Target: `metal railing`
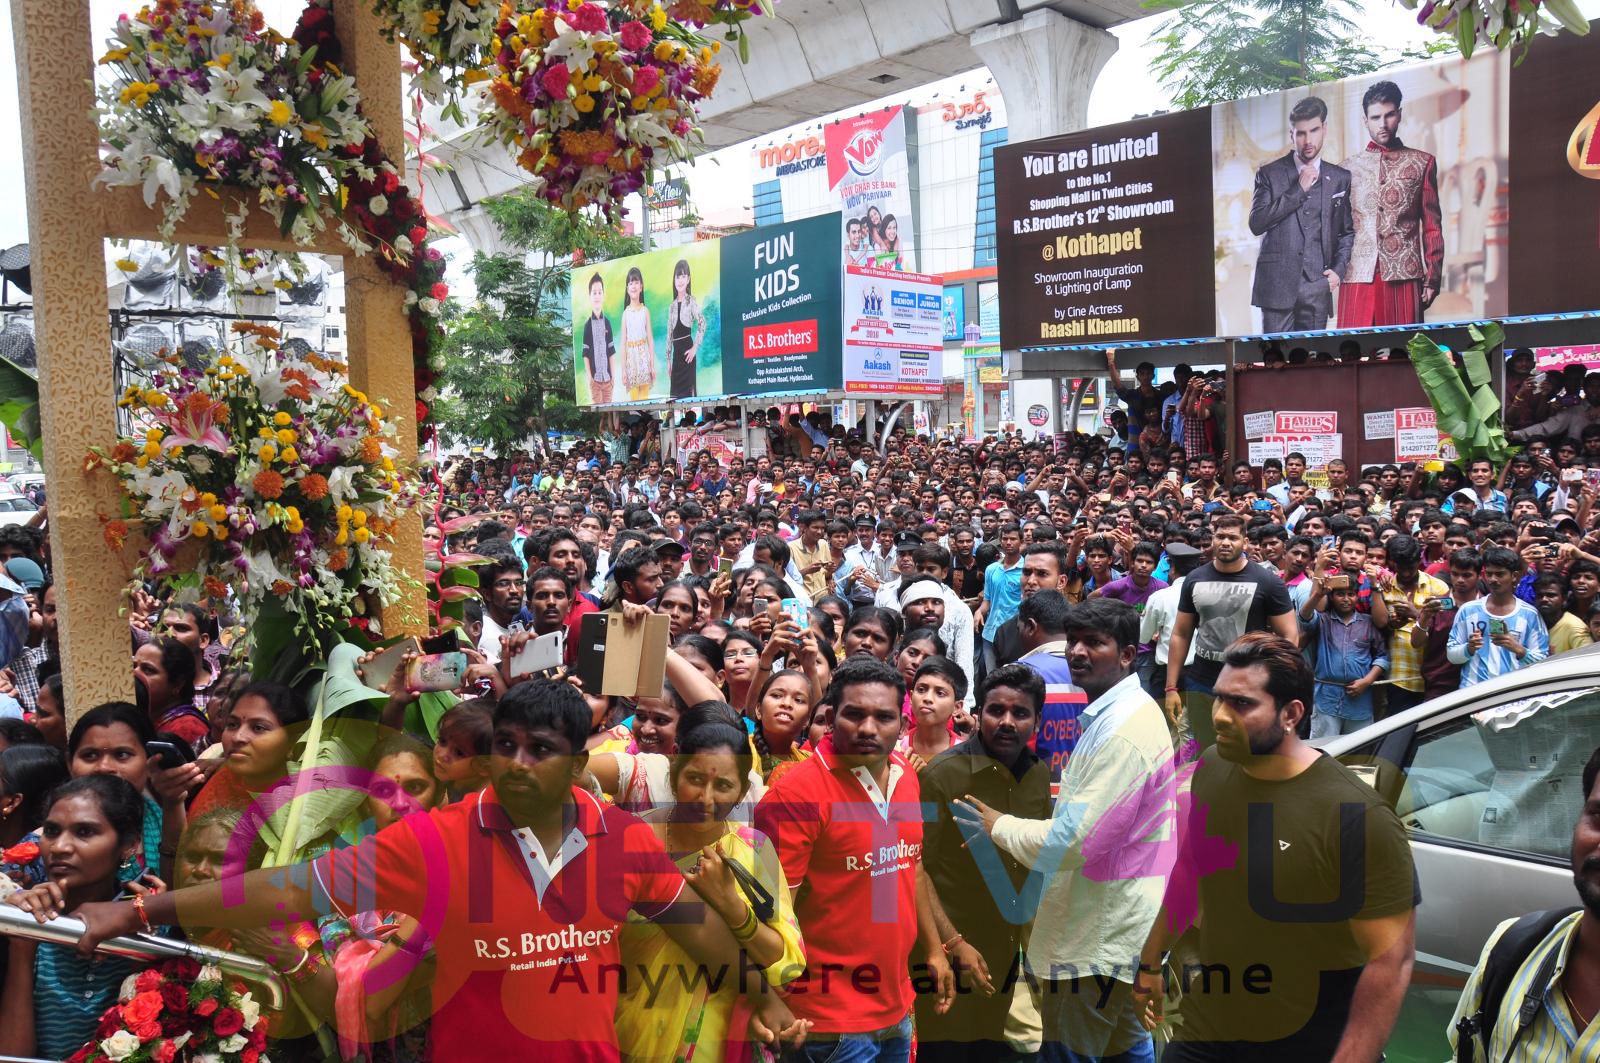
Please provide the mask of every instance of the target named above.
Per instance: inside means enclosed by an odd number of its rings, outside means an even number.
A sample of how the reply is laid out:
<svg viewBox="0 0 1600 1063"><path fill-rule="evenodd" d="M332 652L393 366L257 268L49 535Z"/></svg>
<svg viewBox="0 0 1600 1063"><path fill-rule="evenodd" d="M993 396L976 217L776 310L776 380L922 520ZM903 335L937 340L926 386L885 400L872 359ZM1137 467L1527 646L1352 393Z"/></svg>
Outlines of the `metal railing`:
<svg viewBox="0 0 1600 1063"><path fill-rule="evenodd" d="M268 964L257 958L200 945L143 934L108 939L97 947L96 952L137 960L152 962L186 958L203 965L210 965L263 990L262 1007L280 1011L286 1006L287 996L282 979ZM8 904L0 903L0 934L75 948L86 928L81 920L63 915L42 924L31 914Z"/></svg>

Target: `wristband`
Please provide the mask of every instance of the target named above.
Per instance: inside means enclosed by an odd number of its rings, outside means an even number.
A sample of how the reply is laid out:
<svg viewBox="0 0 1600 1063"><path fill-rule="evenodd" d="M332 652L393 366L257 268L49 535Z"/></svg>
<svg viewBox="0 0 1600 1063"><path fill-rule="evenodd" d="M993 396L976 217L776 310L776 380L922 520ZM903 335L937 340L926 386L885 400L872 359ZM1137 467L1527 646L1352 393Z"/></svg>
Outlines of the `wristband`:
<svg viewBox="0 0 1600 1063"><path fill-rule="evenodd" d="M1165 689L1166 692L1180 692L1180 688L1176 686L1167 686Z"/></svg>
<svg viewBox="0 0 1600 1063"><path fill-rule="evenodd" d="M953 948L964 941L964 934L958 933L942 945L943 952L948 955Z"/></svg>
<svg viewBox="0 0 1600 1063"><path fill-rule="evenodd" d="M132 900L132 904L138 915L145 933L154 933L154 929L150 921L146 911L144 895L136 893Z"/></svg>

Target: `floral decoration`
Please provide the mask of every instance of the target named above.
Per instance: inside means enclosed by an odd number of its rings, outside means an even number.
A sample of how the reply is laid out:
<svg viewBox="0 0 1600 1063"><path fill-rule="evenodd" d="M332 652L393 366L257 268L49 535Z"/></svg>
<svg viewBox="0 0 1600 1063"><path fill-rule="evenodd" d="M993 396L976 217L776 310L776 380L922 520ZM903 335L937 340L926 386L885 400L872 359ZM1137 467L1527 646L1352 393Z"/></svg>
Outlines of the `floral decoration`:
<svg viewBox="0 0 1600 1063"><path fill-rule="evenodd" d="M715 58L721 44L708 42L671 17L659 4L628 0L613 6L591 0L542 0L525 7L502 4L494 41L494 65L479 129L514 149L519 164L534 175L537 193L572 212L596 204L613 223L621 218L623 198L651 180L655 167L689 158L693 144L703 141L695 105L713 92L721 70Z"/></svg>
<svg viewBox="0 0 1600 1063"><path fill-rule="evenodd" d="M669 17L685 24L695 26L718 25L727 27L727 38L737 44L741 62L748 62L748 39L744 32L742 24L753 17L772 14L778 0L676 0L667 9ZM648 0L630 0L630 6L637 8L648 6Z"/></svg>
<svg viewBox="0 0 1600 1063"><path fill-rule="evenodd" d="M1480 42L1504 50L1520 43L1526 47L1539 32L1553 33L1563 27L1576 34L1582 35L1588 33L1588 22L1574 0L1400 0L1409 9L1419 9L1418 22L1455 37L1460 53L1469 58Z"/></svg>
<svg viewBox="0 0 1600 1063"><path fill-rule="evenodd" d="M218 273L226 282L229 290L244 294L261 296L288 289L294 284L284 274L304 278L306 267L297 255L257 249L194 245L189 248L186 263L187 272L198 282Z"/></svg>
<svg viewBox="0 0 1600 1063"><path fill-rule="evenodd" d="M401 41L412 58L412 86L431 102L444 104L444 115L464 124L466 120L459 107L460 97L468 87L487 78L484 68L491 59L491 43L497 19L496 7L488 0L375 0L373 10L388 23L384 32L389 39Z"/></svg>
<svg viewBox="0 0 1600 1063"><path fill-rule="evenodd" d="M268 1020L241 981L226 980L218 967L203 966L190 959L173 959L128 976L121 985L117 1002L102 1015L94 1039L68 1058L68 1063L172 1063L176 1060L215 1060L219 1063L264 1063Z"/></svg>
<svg viewBox="0 0 1600 1063"><path fill-rule="evenodd" d="M120 400L144 434L119 440L109 451L92 450L85 466L110 470L123 489L122 512L103 524L108 545L118 550L136 525L148 541L131 573L131 584L153 580L182 600L237 598L252 621L251 639L260 642L266 616L287 618L297 642L315 659L322 641L366 614L366 596L386 606L399 600L399 578L387 548L395 523L416 501L416 485L397 466L396 428L377 404L348 383L344 364L312 352L299 356L281 347L276 329L235 322L236 342L196 370L170 354L148 388L130 386Z"/></svg>
<svg viewBox="0 0 1600 1063"><path fill-rule="evenodd" d="M163 0L120 18L101 62L115 73L97 88L97 114L106 147L102 182L141 187L148 206L164 198L161 234L169 238L201 188L215 196L219 187L244 188L277 221L283 234L306 245L332 221L352 249L365 250L361 239L338 215L337 188L346 171L359 164L347 152L369 136L353 80L266 26L261 13L245 0ZM228 214L231 233L240 233L249 203Z"/></svg>

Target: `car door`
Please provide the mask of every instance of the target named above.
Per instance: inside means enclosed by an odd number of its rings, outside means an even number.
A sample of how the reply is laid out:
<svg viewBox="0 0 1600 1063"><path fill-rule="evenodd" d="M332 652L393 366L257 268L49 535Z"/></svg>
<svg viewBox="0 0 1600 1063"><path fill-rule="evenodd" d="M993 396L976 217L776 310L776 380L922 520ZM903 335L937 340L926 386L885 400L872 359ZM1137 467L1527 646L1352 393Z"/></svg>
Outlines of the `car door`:
<svg viewBox="0 0 1600 1063"><path fill-rule="evenodd" d="M1492 931L1501 922L1532 910L1576 905L1569 855L1572 830L1584 800L1581 778L1585 765L1600 746L1600 686L1589 677L1506 690L1480 701L1456 702L1447 710L1399 730L1392 730L1339 757L1389 796L1408 833L1421 896L1417 917L1416 962L1402 1017L1388 1051L1389 1060L1437 1061L1449 1055L1445 1032L1465 982Z"/></svg>

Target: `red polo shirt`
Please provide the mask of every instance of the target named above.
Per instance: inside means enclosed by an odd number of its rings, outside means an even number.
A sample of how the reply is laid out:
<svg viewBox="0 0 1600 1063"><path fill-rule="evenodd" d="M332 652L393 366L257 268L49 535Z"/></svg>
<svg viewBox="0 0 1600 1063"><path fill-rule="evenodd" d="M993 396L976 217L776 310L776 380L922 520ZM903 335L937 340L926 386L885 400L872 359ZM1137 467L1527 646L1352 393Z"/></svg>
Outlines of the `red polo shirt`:
<svg viewBox="0 0 1600 1063"><path fill-rule="evenodd" d="M784 988L795 1016L811 1020L821 1033L861 1033L893 1026L910 1012L914 995L907 964L917 937L915 882L922 846L923 829L918 778L902 755L892 753L888 796L882 805L854 771L839 764L830 736L821 742L815 755L778 776L756 809L755 826L774 841L788 882L804 884L794 903L805 944L806 973Z"/></svg>
<svg viewBox="0 0 1600 1063"><path fill-rule="evenodd" d="M490 787L446 808L412 815L355 846L331 852L312 864L316 885L343 914L388 908L416 916L435 944L437 961L429 1042L433 1063L500 1058L608 1062L619 1058L614 1022L620 964L618 929L631 909L651 919L675 901L685 882L650 828L625 811L600 805L586 791L574 789L577 823L563 842L563 863L547 881L541 898L535 886L541 875Z"/></svg>

